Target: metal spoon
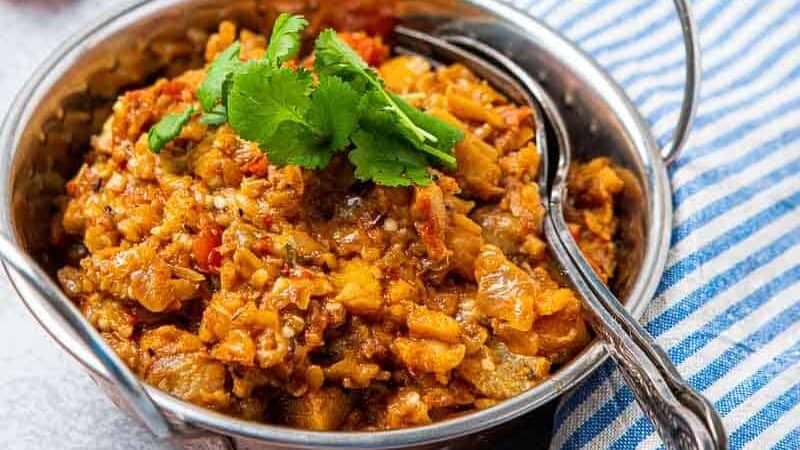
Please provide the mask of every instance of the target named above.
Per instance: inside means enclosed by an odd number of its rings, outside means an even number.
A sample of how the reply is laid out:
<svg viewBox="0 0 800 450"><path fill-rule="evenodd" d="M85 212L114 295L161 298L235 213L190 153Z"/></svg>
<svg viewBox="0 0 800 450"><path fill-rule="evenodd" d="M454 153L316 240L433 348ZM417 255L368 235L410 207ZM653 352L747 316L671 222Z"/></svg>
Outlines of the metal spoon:
<svg viewBox="0 0 800 450"><path fill-rule="evenodd" d="M548 214L544 224L547 241L571 282L584 298L589 321L622 371L639 404L656 427L666 447L670 449L727 449L727 437L720 417L709 401L694 390L681 376L666 354L639 323L629 315L620 302L593 271L569 232L563 213L566 197L566 178L569 170L572 150L566 127L556 105L541 86L526 72L505 55L473 38L460 35L445 35L440 38L400 27L395 32L402 43L420 49L419 43L412 45L415 40L425 42L426 55L456 54L471 67L489 66L502 69L514 78L512 82L504 81L499 87L524 88L528 96L536 99L531 105L535 117L543 111L550 125L549 129L556 141L555 150L548 151L546 140L540 139L539 148L543 158L543 170L539 180L540 190L546 194ZM683 0L675 0L687 38L687 81L689 87L673 146L663 154L667 163L675 158L685 142L699 87L699 67L694 29L687 7ZM556 171L548 170L548 159L554 156Z"/></svg>
<svg viewBox="0 0 800 450"><path fill-rule="evenodd" d="M549 130L556 140L558 152L549 154L558 158L548 166L557 168L550 172L543 187L549 201L548 216L544 226L548 242L567 275L586 301L590 320L595 331L603 338L642 408L657 428L667 448L683 448L720 449L727 448L727 437L721 418L711 403L696 391L684 380L662 348L655 343L651 335L626 311L621 303L604 283L599 279L582 253L567 226L563 212L567 196L566 180L570 166L572 150L566 126L555 104L533 78L502 53L474 39L458 36L444 39L482 54L515 76L541 103L550 125ZM661 156L667 165L676 159L687 140L699 96L700 74L699 52L695 28L688 5L682 0L674 0L684 35L686 58L686 90L678 123L672 144L664 149Z"/></svg>
<svg viewBox="0 0 800 450"><path fill-rule="evenodd" d="M546 186L549 202L548 214L544 224L546 238L565 273L584 299L591 325L597 334L605 341L607 349L614 359L641 407L656 427L666 447L670 449L727 449L727 437L720 417L709 401L694 390L682 377L666 354L640 324L626 311L621 303L595 273L574 240L564 218L563 210L567 197L566 179L569 171L572 150L566 127L551 99L539 94L544 90L534 84L533 79L523 72L514 74L532 92L538 92L535 97L541 102L557 142L557 153L550 151L550 156L557 156L557 170L549 175ZM495 50L471 39L459 37L448 40L480 51L514 72L513 62Z"/></svg>

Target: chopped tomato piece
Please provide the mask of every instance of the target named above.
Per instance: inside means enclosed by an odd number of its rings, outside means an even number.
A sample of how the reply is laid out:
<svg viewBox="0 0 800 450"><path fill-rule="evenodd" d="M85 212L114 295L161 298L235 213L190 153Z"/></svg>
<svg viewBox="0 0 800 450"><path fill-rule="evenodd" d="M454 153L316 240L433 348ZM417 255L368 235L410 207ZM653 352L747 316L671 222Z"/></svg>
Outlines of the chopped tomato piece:
<svg viewBox="0 0 800 450"><path fill-rule="evenodd" d="M220 252L216 249L212 249L209 253L207 259L207 264L208 270L213 271L218 271L222 263L222 256Z"/></svg>
<svg viewBox="0 0 800 450"><path fill-rule="evenodd" d="M218 269L222 261L222 255L215 249L221 245L221 231L218 227L210 226L202 229L193 241L193 255L199 268L205 271L212 271Z"/></svg>
<svg viewBox="0 0 800 450"><path fill-rule="evenodd" d="M255 157L241 166L241 171L246 175L250 175L262 177L266 176L268 171L268 160L264 154L259 154Z"/></svg>

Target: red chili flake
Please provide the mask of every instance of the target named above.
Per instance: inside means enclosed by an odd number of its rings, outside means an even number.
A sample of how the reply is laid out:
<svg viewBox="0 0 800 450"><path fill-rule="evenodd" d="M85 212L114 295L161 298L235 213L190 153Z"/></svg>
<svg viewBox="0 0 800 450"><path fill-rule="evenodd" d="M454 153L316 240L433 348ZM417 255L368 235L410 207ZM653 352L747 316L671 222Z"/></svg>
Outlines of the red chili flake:
<svg viewBox="0 0 800 450"><path fill-rule="evenodd" d="M259 216L260 224L263 228L270 228L274 223L274 219L271 215L267 214L262 214L264 215Z"/></svg>
<svg viewBox="0 0 800 450"><path fill-rule="evenodd" d="M77 184L74 180L70 180L66 185L66 191L70 196L75 197L78 195L78 188Z"/></svg>
<svg viewBox="0 0 800 450"><path fill-rule="evenodd" d="M391 280L395 280L399 279L399 272L397 268L393 267L387 267L384 272L386 279Z"/></svg>
<svg viewBox="0 0 800 450"><path fill-rule="evenodd" d="M207 259L207 265L208 269L212 271L217 272L221 266L222 262L222 254L216 249L212 249L209 253Z"/></svg>
<svg viewBox="0 0 800 450"><path fill-rule="evenodd" d="M253 251L261 255L268 255L272 253L272 239L268 236L264 236L253 243L251 247Z"/></svg>

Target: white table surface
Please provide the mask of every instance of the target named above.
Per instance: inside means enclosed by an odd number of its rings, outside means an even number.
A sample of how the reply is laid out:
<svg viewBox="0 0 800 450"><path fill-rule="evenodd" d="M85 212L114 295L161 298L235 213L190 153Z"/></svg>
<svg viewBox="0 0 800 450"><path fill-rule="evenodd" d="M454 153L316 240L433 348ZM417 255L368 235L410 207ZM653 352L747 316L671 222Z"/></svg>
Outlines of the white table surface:
<svg viewBox="0 0 800 450"><path fill-rule="evenodd" d="M30 316L3 276L0 280L0 449L7 450L117 450L161 449L135 421L125 416L102 394L76 361L59 347ZM88 22L120 3L114 0L0 0L0 53L3 61L0 65L0 113L4 114L17 92L39 63L63 40Z"/></svg>

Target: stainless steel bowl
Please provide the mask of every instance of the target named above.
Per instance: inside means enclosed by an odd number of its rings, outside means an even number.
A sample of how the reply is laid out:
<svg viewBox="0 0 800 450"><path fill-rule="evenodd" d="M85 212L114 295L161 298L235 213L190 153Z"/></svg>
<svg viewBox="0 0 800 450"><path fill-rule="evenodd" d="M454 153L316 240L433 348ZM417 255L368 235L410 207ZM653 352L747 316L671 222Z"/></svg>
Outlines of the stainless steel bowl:
<svg viewBox="0 0 800 450"><path fill-rule="evenodd" d="M52 198L63 192L65 181L75 173L91 136L110 112L111 101L123 90L152 81L156 76L175 73L200 65L204 39L220 20L231 19L257 30L270 23L279 10L302 12L320 24L327 20L320 5L333 4L336 0L139 0L103 18L58 48L26 84L8 113L0 134L0 230L15 239L18 245L52 271L59 259L48 250L48 224L53 213ZM532 17L495 0L383 0L380 7L393 9L400 24L431 33L443 29L463 29L464 20L481 30L481 37L535 75L560 106L576 150L576 160L605 155L626 169L627 197L622 203L622 257L615 289L635 317L639 318L653 294L664 269L669 240L672 209L666 169L650 131L630 101L609 75L573 44ZM448 448L481 445L480 436L550 401L587 376L607 357L600 343L594 343L546 381L527 392L491 408L424 427L384 432L313 432L238 420L185 402L151 387L148 391L179 429L209 431L229 437L237 448ZM107 375L96 357L76 340L42 298L12 271L10 277L21 299L44 328L91 372L92 376L114 398Z"/></svg>

